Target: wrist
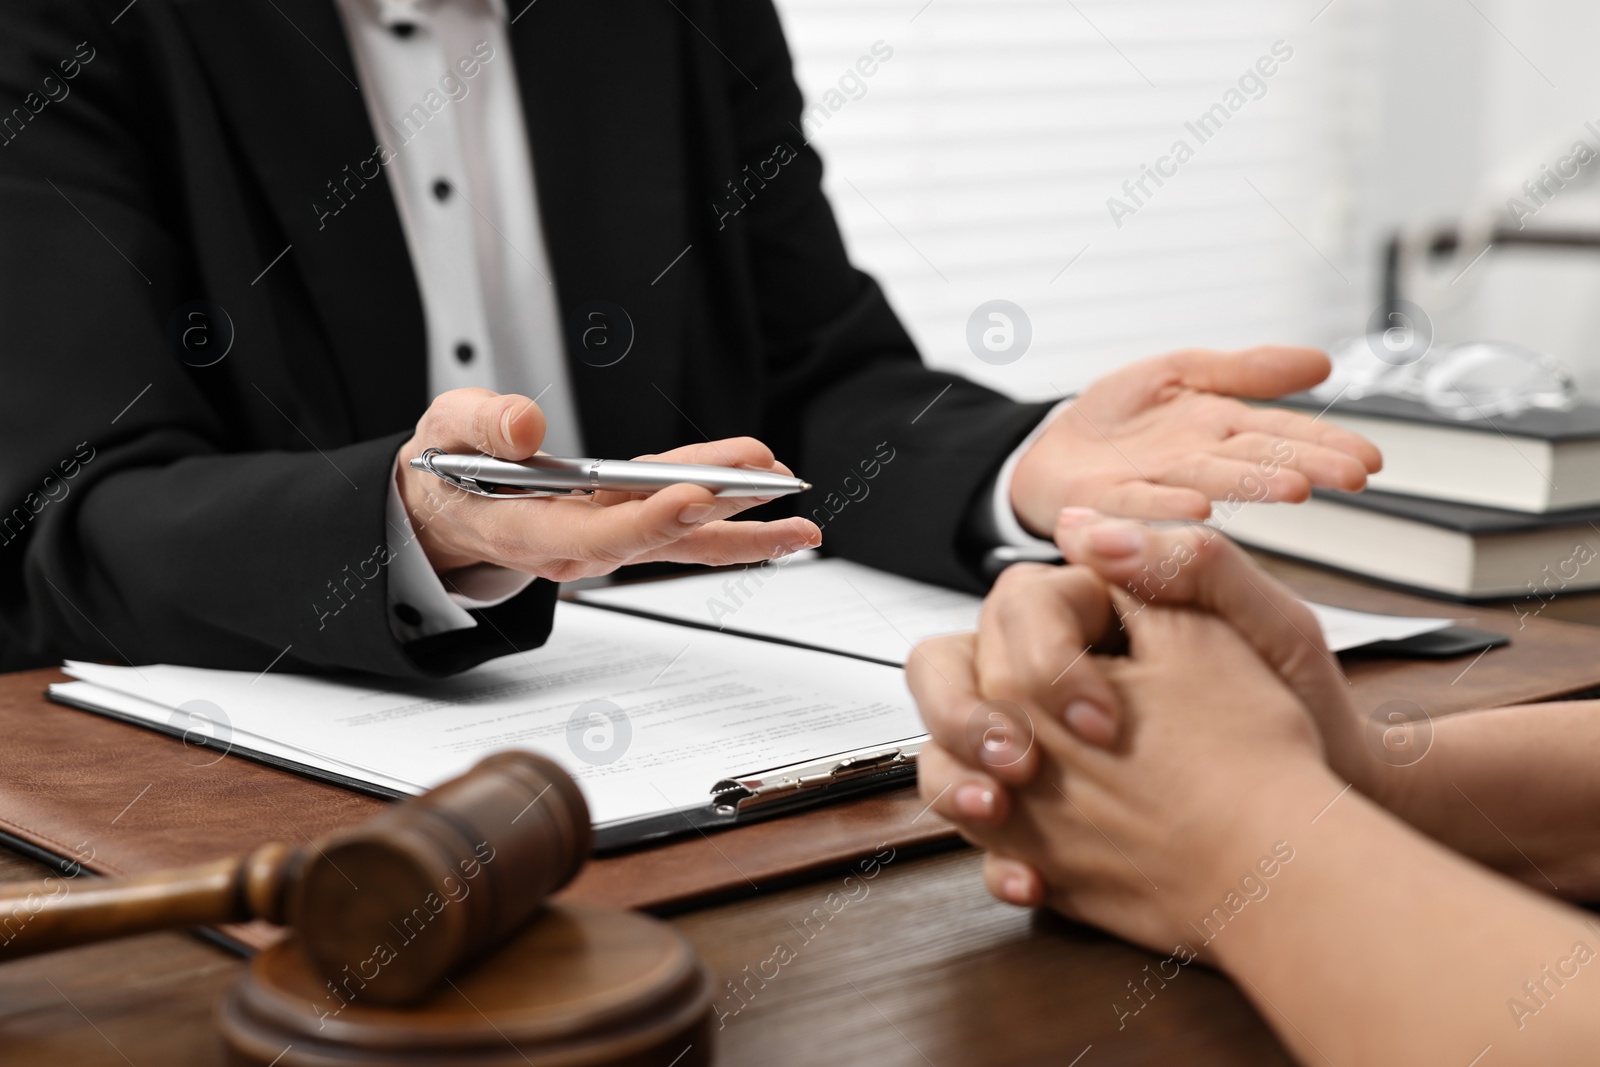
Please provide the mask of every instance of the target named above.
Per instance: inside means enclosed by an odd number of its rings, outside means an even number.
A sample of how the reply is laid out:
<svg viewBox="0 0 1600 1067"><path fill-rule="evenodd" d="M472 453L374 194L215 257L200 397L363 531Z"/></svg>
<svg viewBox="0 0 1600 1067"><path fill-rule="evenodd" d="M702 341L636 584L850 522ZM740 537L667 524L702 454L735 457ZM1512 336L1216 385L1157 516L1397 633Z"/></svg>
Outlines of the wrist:
<svg viewBox="0 0 1600 1067"><path fill-rule="evenodd" d="M1207 872L1170 897L1173 906L1168 917L1174 928L1192 940L1190 946L1201 955L1220 963L1222 941L1238 942L1241 938L1220 938L1223 929L1238 930L1236 922L1271 892L1316 818L1337 797L1340 804L1349 798L1339 796L1346 784L1319 761L1308 759L1279 764L1264 772L1229 778L1234 802L1227 807L1216 806L1216 833L1196 836L1196 848L1190 869ZM1249 789L1237 788L1240 780L1249 781Z"/></svg>
<svg viewBox="0 0 1600 1067"><path fill-rule="evenodd" d="M1209 962L1235 978L1246 977L1266 987L1281 978L1284 949L1323 922L1332 922L1341 911L1371 907L1358 902L1362 889L1371 887L1370 866L1379 856L1401 868L1407 863L1403 838L1408 836L1402 825L1345 782L1327 774L1325 780L1278 794L1270 803L1283 805L1278 820L1264 824L1263 832L1274 834L1284 858L1272 879L1265 879L1260 901L1229 926L1226 936L1212 938L1206 948Z"/></svg>
<svg viewBox="0 0 1600 1067"><path fill-rule="evenodd" d="M1323 731L1323 743L1326 762L1332 772L1368 796L1373 796L1380 787L1381 777L1377 772L1381 764L1365 742L1359 723L1352 718L1346 729L1335 732Z"/></svg>
<svg viewBox="0 0 1600 1067"><path fill-rule="evenodd" d="M395 487L407 520L418 543L436 574L444 574L483 562L482 557L450 542L448 524L442 520L446 502L431 483L438 480L409 466L409 443L397 455L395 471ZM460 492L454 487L448 487L453 492Z"/></svg>
<svg viewBox="0 0 1600 1067"><path fill-rule="evenodd" d="M1393 759L1386 759L1380 752L1387 752L1384 727L1378 723L1367 723L1351 708L1340 728L1322 731L1327 762L1332 771L1381 807L1393 811L1404 804L1401 795L1413 760L1409 752L1396 751ZM1409 744L1416 744L1416 735L1407 738Z"/></svg>
<svg viewBox="0 0 1600 1067"><path fill-rule="evenodd" d="M1072 397L1055 405L1036 425L1009 456L1001 470L1000 479L1010 509L1017 522L1028 535L1046 540L1053 539L1057 510L1068 501L1059 498L1058 484L1064 471L1068 469L1060 455L1059 441L1064 431L1064 414L1075 403Z"/></svg>
<svg viewBox="0 0 1600 1067"><path fill-rule="evenodd" d="M1056 509L1049 505L1044 487L1036 485L1035 467L1043 462L1036 454L1041 446L1036 442L1027 447L1020 455L1010 474L1008 498L1011 509L1021 527L1030 535L1047 540L1053 538Z"/></svg>

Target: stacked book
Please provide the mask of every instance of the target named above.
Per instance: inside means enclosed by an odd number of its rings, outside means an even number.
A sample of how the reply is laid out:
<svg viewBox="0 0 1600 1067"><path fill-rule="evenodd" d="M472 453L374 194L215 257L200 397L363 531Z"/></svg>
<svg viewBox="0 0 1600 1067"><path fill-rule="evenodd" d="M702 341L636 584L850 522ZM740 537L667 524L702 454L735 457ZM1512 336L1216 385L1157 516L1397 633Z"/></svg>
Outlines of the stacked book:
<svg viewBox="0 0 1600 1067"><path fill-rule="evenodd" d="M1361 494L1316 491L1311 501L1299 505L1250 503L1217 517L1214 523L1243 543L1416 590L1467 600L1534 596L1543 600L1560 593L1600 588L1600 406L1584 404L1567 411L1535 409L1518 414L1466 421L1436 413L1420 402L1376 396L1336 403L1321 418L1367 437L1383 452L1384 468ZM1282 401L1287 406L1322 412L1323 405L1303 396Z"/></svg>

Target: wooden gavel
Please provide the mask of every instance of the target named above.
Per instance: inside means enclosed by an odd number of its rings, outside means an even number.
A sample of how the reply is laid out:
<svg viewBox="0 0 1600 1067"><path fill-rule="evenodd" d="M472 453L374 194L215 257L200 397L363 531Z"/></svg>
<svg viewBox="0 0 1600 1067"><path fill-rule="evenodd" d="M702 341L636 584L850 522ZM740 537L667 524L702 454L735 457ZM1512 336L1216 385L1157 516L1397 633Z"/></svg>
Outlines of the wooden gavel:
<svg viewBox="0 0 1600 1067"><path fill-rule="evenodd" d="M75 882L63 893L60 880L0 890L0 916L14 916L0 931L0 961L74 945L175 927L243 922L257 918L294 929L315 969L333 987L378 1004L401 1005L418 1001L454 971L496 947L533 918L549 895L570 881L586 860L591 842L589 810L576 784L557 764L531 753L510 750L486 758L468 772L418 797L394 805L358 827L337 831L303 849L280 842L263 846L247 857L129 878Z"/></svg>

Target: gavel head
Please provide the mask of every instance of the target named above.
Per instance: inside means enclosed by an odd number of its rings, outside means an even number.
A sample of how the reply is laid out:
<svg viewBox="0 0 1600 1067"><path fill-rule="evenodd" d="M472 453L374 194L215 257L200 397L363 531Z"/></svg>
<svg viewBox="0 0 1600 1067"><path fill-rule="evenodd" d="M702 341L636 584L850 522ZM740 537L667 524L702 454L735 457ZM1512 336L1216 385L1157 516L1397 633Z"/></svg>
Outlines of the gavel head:
<svg viewBox="0 0 1600 1067"><path fill-rule="evenodd" d="M573 879L587 857L591 844L590 814L581 792L568 774L552 761L527 752L509 751L487 757L468 772L417 798L396 804L359 827L329 835L307 850L284 884L283 917L298 932L309 956L337 996L383 1004L405 1004L424 996L455 969L498 944L538 913L546 897Z"/></svg>

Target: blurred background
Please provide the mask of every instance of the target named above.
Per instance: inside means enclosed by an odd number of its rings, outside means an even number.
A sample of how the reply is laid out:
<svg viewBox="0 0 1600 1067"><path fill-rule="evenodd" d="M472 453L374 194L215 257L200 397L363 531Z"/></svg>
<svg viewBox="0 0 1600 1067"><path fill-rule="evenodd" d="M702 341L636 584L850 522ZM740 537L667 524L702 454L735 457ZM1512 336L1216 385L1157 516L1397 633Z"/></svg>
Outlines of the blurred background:
<svg viewBox="0 0 1600 1067"><path fill-rule="evenodd" d="M1497 337L1551 352L1574 369L1585 397L1600 396L1600 251L1489 247L1480 239L1494 226L1600 230L1600 160L1578 164L1577 141L1600 157L1599 5L1562 0L779 0L808 109L802 132L825 156L828 189L857 264L877 275L927 357L1024 399L1053 398L1130 359L1186 345L1237 346L1266 341L1327 345L1360 333L1379 302L1383 245L1397 229L1424 235L1441 226L1465 228L1461 251L1406 271L1402 292L1432 316L1438 342ZM968 341L968 321L979 306L998 298L1022 308L1033 334L1024 355L1007 364L978 359ZM1182 139L1194 153L1171 177L1135 183ZM1191 128L1214 105L1239 105L1200 134ZM1571 177L1560 187L1544 177L1564 160ZM1275 73L1244 83L1264 56ZM1544 181L1538 203L1523 186Z"/></svg>

